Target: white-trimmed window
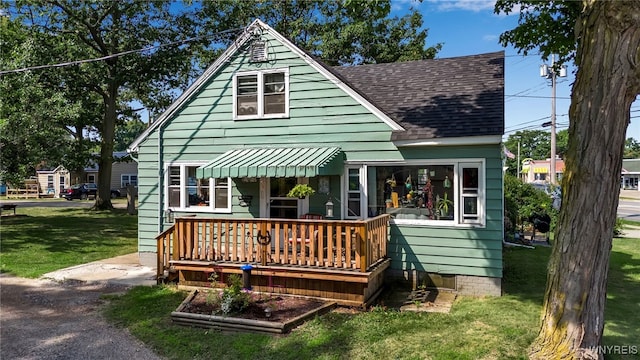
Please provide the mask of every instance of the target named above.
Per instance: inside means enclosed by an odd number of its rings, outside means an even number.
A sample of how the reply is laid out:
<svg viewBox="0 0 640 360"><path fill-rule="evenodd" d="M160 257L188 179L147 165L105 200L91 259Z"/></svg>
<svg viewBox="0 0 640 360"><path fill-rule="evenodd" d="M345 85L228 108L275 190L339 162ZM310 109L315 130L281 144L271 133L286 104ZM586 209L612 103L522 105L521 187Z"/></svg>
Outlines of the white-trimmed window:
<svg viewBox="0 0 640 360"><path fill-rule="evenodd" d="M233 115L235 119L266 118L279 118L288 117L289 113L289 69L273 69L269 70L254 71L238 73L234 75Z"/></svg>
<svg viewBox="0 0 640 360"><path fill-rule="evenodd" d="M459 163L459 171L460 201L462 205L460 208L460 223L477 223L482 222L483 204L483 196L481 172L482 167L482 163Z"/></svg>
<svg viewBox="0 0 640 360"><path fill-rule="evenodd" d="M369 216L389 213L397 224L447 225L451 226L464 225L485 225L484 161L443 160L430 162L414 162L369 166L367 171L368 181L367 203Z"/></svg>
<svg viewBox="0 0 640 360"><path fill-rule="evenodd" d="M175 210L180 210L200 212L223 212L227 213L231 212L231 183L228 178L218 179L209 178L205 179L196 179L196 169L203 164L189 164L172 164L167 167L166 176L166 194L165 199L166 207Z"/></svg>
<svg viewBox="0 0 640 360"><path fill-rule="evenodd" d="M346 177L347 184L346 185L346 202L344 212L345 210L345 218L363 218L362 211L363 188L362 183L361 168L355 168L349 167L346 172L347 176Z"/></svg>
<svg viewBox="0 0 640 360"><path fill-rule="evenodd" d="M135 174L122 174L121 177L121 188L124 188L130 185L137 187L138 186L138 182L137 175Z"/></svg>

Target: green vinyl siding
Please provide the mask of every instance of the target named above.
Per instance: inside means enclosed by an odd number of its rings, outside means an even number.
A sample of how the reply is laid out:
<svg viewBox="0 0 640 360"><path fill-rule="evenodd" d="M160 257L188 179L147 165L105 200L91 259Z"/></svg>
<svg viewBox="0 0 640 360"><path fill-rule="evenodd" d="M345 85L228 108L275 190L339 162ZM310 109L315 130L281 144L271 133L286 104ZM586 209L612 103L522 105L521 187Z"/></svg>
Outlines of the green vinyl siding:
<svg viewBox="0 0 640 360"><path fill-rule="evenodd" d="M502 234L503 230L502 179L502 164L499 145L444 147L422 149L403 149L404 157L415 159L485 158L485 209L486 223L484 227L465 228L457 227L406 225L392 225L390 232L389 255L392 259L391 268L399 270L414 270L446 274L458 274L478 276L502 277Z"/></svg>
<svg viewBox="0 0 640 360"><path fill-rule="evenodd" d="M430 159L463 159L484 160L486 168L486 227L478 228L392 225L390 232L389 251L393 268L409 270L414 269L447 274L463 274L501 277L502 273L502 175L499 145L467 146L409 147L399 148L391 141L392 129L356 100L309 65L295 53L265 34L268 41L271 61L263 63L249 63L244 53L240 52L233 56L169 119L149 135L139 146L139 252L156 252L156 235L168 226L162 223L164 203L162 192L165 166L171 162L208 162L225 152L236 148L273 146L340 147L349 164L368 164L374 166L376 162ZM238 72L286 68L289 73L289 118L233 120L233 75ZM242 218L259 216L259 182L245 182L239 179L232 179L232 214L197 213L199 217L227 217ZM325 196L310 197L309 212L324 213ZM253 193L251 207L239 207L237 195ZM339 177L331 177L332 194L339 190ZM317 178L310 178L310 184L317 188ZM335 215L340 217L340 206L334 206ZM179 216L188 213L182 212L174 215Z"/></svg>

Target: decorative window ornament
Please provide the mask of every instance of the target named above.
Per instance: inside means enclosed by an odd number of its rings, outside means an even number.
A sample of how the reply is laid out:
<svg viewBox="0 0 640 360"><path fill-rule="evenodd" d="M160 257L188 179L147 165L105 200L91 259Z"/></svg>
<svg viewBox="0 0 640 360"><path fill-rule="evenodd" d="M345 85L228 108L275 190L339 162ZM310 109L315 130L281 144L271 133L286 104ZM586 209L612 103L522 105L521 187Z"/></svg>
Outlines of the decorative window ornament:
<svg viewBox="0 0 640 360"><path fill-rule="evenodd" d="M444 189L445 188L450 188L451 186L451 182L449 178L447 177L449 176L445 176L445 178L443 182Z"/></svg>

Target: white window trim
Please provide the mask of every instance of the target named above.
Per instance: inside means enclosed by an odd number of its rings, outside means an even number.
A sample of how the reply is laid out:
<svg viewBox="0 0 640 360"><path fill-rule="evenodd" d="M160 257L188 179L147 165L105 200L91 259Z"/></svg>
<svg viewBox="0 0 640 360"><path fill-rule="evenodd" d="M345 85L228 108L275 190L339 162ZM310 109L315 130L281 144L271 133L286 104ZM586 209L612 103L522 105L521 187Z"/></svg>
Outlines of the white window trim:
<svg viewBox="0 0 640 360"><path fill-rule="evenodd" d="M463 199L466 197L474 197L472 196L465 196L461 190L460 182L456 189L460 193L456 196L460 205L456 214L459 218L458 223L463 224L479 225L486 226L486 178L485 165L484 161L466 161L457 163L458 169L457 173L459 181L461 181L463 175L461 170L464 168L477 168L479 172L478 177L478 187L476 196L478 199L478 207L477 211L478 215L478 220L465 220L463 216L464 207Z"/></svg>
<svg viewBox="0 0 640 360"><path fill-rule="evenodd" d="M233 120L257 119L288 118L289 116L290 80L289 82L289 68L276 68L278 69L259 70L234 73L233 78L232 110L233 114ZM285 112L281 114L264 114L264 75L272 73L284 73L285 91ZM257 101L257 114L253 115L237 115L237 78L243 76L248 76L250 75L257 75L258 88Z"/></svg>
<svg viewBox="0 0 640 360"><path fill-rule="evenodd" d="M270 193L271 191L271 182L272 178L261 178L261 184L260 188L261 194L260 193L261 204L265 204L264 208L261 205L260 216L266 218L270 217L270 205L272 199L293 199L286 197L271 197ZM309 196L302 199L296 198L297 202L297 208L298 218L302 215L309 212ZM303 177L296 177L297 184L304 184L309 185L309 178Z"/></svg>
<svg viewBox="0 0 640 360"><path fill-rule="evenodd" d="M133 185L137 188L138 187L137 182L138 184L137 174L136 174L130 173L132 174L121 174L121 179L120 187L123 188L127 186L128 185L124 185L124 181L123 177L127 176L127 181L130 185L131 181L131 176L136 176L136 185Z"/></svg>
<svg viewBox="0 0 640 360"><path fill-rule="evenodd" d="M453 220L424 220L402 219L390 219L391 223L399 225L405 225L431 227L480 228L486 227L486 160L483 158L451 158L449 159L435 159L415 160L393 161L384 161L366 162L370 166L378 167L387 166L400 166L404 165L409 166L432 165L453 165L455 179L453 180L454 192L454 196L456 202ZM479 173L478 195L479 199L478 210L478 221L473 222L462 219L462 195L460 191L461 171L461 165L467 166L472 164L478 165ZM361 170L361 195L362 197L361 208L364 201L368 201L366 192L366 188L368 173L367 165L354 162L345 165L345 174L349 175L347 169L360 166ZM347 192L348 180L345 180L346 175L342 175L341 199L344 199L342 207L344 212L345 207L344 203L346 200L345 196ZM368 212L364 212L362 218L368 218Z"/></svg>
<svg viewBox="0 0 640 360"><path fill-rule="evenodd" d="M342 180L341 202L341 212L343 219L364 219L368 217L367 205L367 177L366 172L367 168L365 164L360 166L346 166L343 173ZM349 169L356 169L360 172L358 177L360 184L359 188L360 202L360 216L350 215L348 211L349 193L355 193L355 191L349 191Z"/></svg>
<svg viewBox="0 0 640 360"><path fill-rule="evenodd" d="M225 208L215 208L215 179L210 177L209 186L209 191L210 197L209 202L209 206L188 206L187 201L187 173L185 169L187 167L198 167L204 165L209 162L171 162L164 165L164 184L163 188L164 194L164 210L168 210L195 213L232 213L232 183L231 178L227 178L228 184L227 202L228 206ZM169 189L170 175L169 168L172 167L180 167L180 207L169 207Z"/></svg>

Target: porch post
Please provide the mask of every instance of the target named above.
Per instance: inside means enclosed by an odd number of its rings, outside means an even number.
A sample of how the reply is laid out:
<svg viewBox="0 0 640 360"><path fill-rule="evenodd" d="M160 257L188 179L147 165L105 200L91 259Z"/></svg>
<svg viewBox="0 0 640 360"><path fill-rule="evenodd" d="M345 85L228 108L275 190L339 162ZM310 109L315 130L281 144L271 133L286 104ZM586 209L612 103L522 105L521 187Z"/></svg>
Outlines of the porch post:
<svg viewBox="0 0 640 360"><path fill-rule="evenodd" d="M362 223L359 227L360 245L361 250L360 259L360 272L366 272L367 266L368 251L367 236L367 227L366 223Z"/></svg>

